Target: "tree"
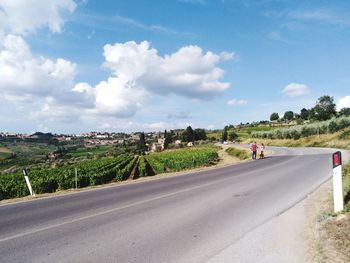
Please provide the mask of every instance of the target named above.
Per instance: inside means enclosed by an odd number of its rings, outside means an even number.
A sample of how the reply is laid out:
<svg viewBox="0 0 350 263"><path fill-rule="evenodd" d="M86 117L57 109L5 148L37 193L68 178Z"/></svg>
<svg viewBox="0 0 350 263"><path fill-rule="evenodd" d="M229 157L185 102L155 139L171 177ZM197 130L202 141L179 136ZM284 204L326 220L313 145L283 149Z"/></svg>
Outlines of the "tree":
<svg viewBox="0 0 350 263"><path fill-rule="evenodd" d="M182 136L182 140L186 142L194 142L194 132L191 126L188 126L184 132L183 132Z"/></svg>
<svg viewBox="0 0 350 263"><path fill-rule="evenodd" d="M140 135L140 139L137 145L137 149L140 154L144 154L146 150L145 136L143 132Z"/></svg>
<svg viewBox="0 0 350 263"><path fill-rule="evenodd" d="M233 131L229 133L229 140L231 141L235 141L238 137L237 133L236 133Z"/></svg>
<svg viewBox="0 0 350 263"><path fill-rule="evenodd" d="M289 121L292 120L293 120L294 116L294 115L293 111L286 111L284 114L284 118L283 116L284 119Z"/></svg>
<svg viewBox="0 0 350 263"><path fill-rule="evenodd" d="M342 116L350 116L350 108L343 108L339 111L339 115Z"/></svg>
<svg viewBox="0 0 350 263"><path fill-rule="evenodd" d="M277 121L279 118L279 114L275 112L271 114L270 117L270 121Z"/></svg>
<svg viewBox="0 0 350 263"><path fill-rule="evenodd" d="M223 141L227 141L228 135L228 128L229 127L225 126L222 134L222 139Z"/></svg>
<svg viewBox="0 0 350 263"><path fill-rule="evenodd" d="M308 120L309 118L309 114L310 116L309 110L306 109L306 108L302 108L304 109L301 109L300 116L300 118L304 120Z"/></svg>
<svg viewBox="0 0 350 263"><path fill-rule="evenodd" d="M167 133L167 130L165 130L164 133L164 149L168 149L169 144L172 142L172 137L171 133Z"/></svg>
<svg viewBox="0 0 350 263"><path fill-rule="evenodd" d="M320 97L316 103L315 107L312 108L310 112L310 118L320 121L322 121L330 119L334 116L336 115L336 105L333 98L327 95Z"/></svg>
<svg viewBox="0 0 350 263"><path fill-rule="evenodd" d="M195 129L194 132L194 137L195 141L202 140L206 140L207 138L205 130L203 129L197 128L199 129Z"/></svg>

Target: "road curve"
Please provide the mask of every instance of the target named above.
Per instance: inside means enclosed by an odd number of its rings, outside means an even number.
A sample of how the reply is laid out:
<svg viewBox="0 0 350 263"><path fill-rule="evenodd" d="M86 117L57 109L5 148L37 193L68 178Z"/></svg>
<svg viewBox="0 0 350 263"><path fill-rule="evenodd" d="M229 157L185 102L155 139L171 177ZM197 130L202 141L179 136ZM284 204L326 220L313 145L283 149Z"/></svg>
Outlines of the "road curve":
<svg viewBox="0 0 350 263"><path fill-rule="evenodd" d="M268 158L215 169L132 184L98 189L71 194L0 206L0 262L119 262L168 262L205 262L227 247L236 242L246 234L297 203L331 176L330 150L325 149L281 148L271 148L275 154Z"/></svg>

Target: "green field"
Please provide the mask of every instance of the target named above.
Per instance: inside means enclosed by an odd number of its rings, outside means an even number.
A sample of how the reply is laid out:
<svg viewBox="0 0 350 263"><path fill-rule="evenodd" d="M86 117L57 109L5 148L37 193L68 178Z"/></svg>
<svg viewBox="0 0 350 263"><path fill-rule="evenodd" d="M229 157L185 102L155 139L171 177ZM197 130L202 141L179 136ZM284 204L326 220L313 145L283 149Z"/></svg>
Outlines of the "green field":
<svg viewBox="0 0 350 263"><path fill-rule="evenodd" d="M80 147L76 149L68 150L69 151L65 152L73 157L77 157L88 156L104 154L109 153L113 148L113 146L107 145L102 145L104 146L85 147Z"/></svg>
<svg viewBox="0 0 350 263"><path fill-rule="evenodd" d="M179 171L192 168L211 165L218 159L217 147L193 147L195 148L180 149L140 156L134 156L130 154L121 154L115 157L107 157L99 159L82 161L70 164L66 163L55 168L45 169L28 169L30 179L34 190L38 194L55 192L61 190L74 188L75 184L75 176L74 171L76 168L78 173L77 180L78 188L103 184L115 181L122 181L130 179L136 179L140 177L152 176L156 174L173 171ZM22 171L17 172L0 175L0 200L5 199L25 196L29 193L24 181ZM106 151L108 147L104 147L100 150Z"/></svg>

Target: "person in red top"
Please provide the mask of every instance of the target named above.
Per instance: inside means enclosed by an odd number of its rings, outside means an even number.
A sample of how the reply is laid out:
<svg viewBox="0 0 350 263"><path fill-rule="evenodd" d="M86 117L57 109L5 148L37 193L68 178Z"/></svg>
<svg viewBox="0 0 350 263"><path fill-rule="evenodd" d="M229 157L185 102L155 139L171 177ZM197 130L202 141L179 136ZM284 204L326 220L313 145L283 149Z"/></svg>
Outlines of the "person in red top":
<svg viewBox="0 0 350 263"><path fill-rule="evenodd" d="M256 159L257 151L257 145L255 141L251 146L252 155L252 159L256 160L254 159Z"/></svg>

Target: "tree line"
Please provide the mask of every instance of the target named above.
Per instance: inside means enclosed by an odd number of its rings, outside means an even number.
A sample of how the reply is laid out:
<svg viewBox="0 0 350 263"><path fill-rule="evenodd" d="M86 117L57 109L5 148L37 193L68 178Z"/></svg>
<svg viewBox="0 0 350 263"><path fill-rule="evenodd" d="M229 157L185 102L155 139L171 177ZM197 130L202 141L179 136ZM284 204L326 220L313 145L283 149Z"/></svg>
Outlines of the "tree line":
<svg viewBox="0 0 350 263"><path fill-rule="evenodd" d="M330 119L334 117L350 116L350 108L344 108L337 112L336 109L336 105L332 96L324 95L319 98L315 104L315 106L310 109L302 108L298 114L292 111L286 111L281 118L277 112L273 112L270 116L270 121L290 121L294 120L299 121L304 121L308 120L313 121L325 121Z"/></svg>

